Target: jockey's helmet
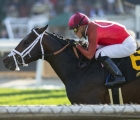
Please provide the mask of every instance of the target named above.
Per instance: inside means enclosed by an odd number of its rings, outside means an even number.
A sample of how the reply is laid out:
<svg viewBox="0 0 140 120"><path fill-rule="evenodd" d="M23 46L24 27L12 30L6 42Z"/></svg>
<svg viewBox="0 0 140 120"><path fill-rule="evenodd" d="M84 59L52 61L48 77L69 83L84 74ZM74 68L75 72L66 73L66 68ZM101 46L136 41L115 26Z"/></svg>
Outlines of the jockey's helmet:
<svg viewBox="0 0 140 120"><path fill-rule="evenodd" d="M89 19L86 15L82 13L77 12L71 16L68 23L69 29L73 29L79 27L77 26L86 25L89 23Z"/></svg>

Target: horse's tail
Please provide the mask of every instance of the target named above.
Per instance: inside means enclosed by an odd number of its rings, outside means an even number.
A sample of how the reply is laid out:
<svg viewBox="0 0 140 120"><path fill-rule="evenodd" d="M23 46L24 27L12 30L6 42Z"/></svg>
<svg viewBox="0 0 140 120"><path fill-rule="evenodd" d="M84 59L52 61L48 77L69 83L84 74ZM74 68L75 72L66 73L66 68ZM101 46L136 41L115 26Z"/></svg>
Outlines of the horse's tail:
<svg viewBox="0 0 140 120"><path fill-rule="evenodd" d="M137 48L139 48L140 47L140 43L137 41L136 40Z"/></svg>
<svg viewBox="0 0 140 120"><path fill-rule="evenodd" d="M138 49L140 47L140 43L136 40L136 35L134 31L132 30L128 30L128 33L135 39L137 46Z"/></svg>

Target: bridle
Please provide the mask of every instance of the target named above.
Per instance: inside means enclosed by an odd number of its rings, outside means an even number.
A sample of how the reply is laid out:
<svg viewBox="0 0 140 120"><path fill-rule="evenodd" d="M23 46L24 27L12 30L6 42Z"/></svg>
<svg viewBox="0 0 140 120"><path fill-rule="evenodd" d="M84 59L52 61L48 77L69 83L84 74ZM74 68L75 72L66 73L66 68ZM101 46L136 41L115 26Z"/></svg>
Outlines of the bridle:
<svg viewBox="0 0 140 120"><path fill-rule="evenodd" d="M18 64L26 67L29 65L25 63L24 58L27 54L28 55L31 57L30 53L31 51L38 42L40 42L40 45L42 54L38 54L38 55L42 55L42 60L44 60L44 56L55 55L61 52L68 46L70 45L68 44L67 43L64 47L57 51L53 53L49 54L44 54L44 50L42 44L42 40L44 35L46 31L45 30L42 34L38 34L34 28L33 31L38 37L25 49L25 50L20 53L20 52L14 49L12 50L8 56L9 57L13 56L14 61L16 66L16 69L15 70L19 71L20 69L18 65ZM17 58L20 56L22 61L21 63L17 60L19 59L16 59L15 55L18 54L19 56Z"/></svg>
<svg viewBox="0 0 140 120"><path fill-rule="evenodd" d="M20 70L18 64L22 65L27 67L29 65L25 63L24 58L26 55L29 55L31 58L30 53L31 51L38 42L40 41L41 50L42 54L42 59L44 59L43 53L44 55L44 50L42 44L42 39L44 35L45 31L41 34L38 34L34 28L33 31L38 37L25 49L25 50L21 52L21 53L14 49L13 49L9 55L7 56L11 57L12 55L15 62L16 68L15 70ZM15 55L18 54L21 58L22 62L20 64L18 60L19 59L16 59Z"/></svg>

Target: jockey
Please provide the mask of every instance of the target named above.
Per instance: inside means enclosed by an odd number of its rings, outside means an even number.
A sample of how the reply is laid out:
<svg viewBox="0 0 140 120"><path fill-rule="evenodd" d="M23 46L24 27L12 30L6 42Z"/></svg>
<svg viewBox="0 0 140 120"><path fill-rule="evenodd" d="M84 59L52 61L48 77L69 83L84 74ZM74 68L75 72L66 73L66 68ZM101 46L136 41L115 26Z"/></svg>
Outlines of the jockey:
<svg viewBox="0 0 140 120"><path fill-rule="evenodd" d="M125 82L125 77L124 77L119 69L110 58L121 58L129 56L133 54L136 50L136 42L133 37L129 34L125 27L126 26L121 25L121 24L110 21L101 21L97 20L93 21L90 21L88 17L84 14L78 12L76 13L70 17L68 24L70 30L73 30L75 34L76 35L81 39L83 36L84 38L88 37L88 43L89 41L88 49L85 49L81 46L77 44L76 43L74 40L70 40L70 45L71 45L77 48L84 56L90 60L91 59L95 56L95 58L101 62L106 68L114 77L114 81L113 82L109 82L104 85L108 86L112 86L116 84L120 84ZM99 47L101 48L97 48L97 45L101 46Z"/></svg>

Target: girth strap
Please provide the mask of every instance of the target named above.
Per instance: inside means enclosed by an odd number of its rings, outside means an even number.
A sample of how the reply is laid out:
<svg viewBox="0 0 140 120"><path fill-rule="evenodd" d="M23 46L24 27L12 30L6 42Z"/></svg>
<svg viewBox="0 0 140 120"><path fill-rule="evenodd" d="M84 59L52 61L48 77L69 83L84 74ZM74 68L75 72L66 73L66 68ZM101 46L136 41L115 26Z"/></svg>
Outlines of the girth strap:
<svg viewBox="0 0 140 120"><path fill-rule="evenodd" d="M79 58L79 56L75 47L73 47L73 50L77 58Z"/></svg>

